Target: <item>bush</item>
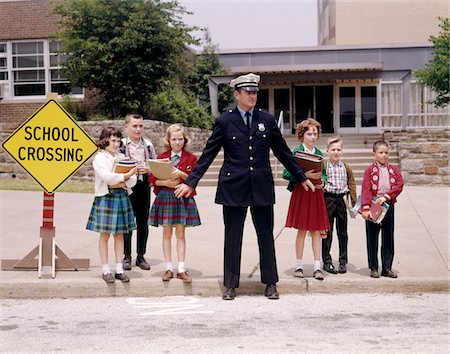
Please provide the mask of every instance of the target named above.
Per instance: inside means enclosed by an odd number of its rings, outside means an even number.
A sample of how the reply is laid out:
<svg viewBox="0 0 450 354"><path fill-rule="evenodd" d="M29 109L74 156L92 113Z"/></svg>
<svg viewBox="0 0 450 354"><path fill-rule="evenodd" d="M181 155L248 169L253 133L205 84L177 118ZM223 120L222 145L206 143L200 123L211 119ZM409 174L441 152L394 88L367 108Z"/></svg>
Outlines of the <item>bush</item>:
<svg viewBox="0 0 450 354"><path fill-rule="evenodd" d="M211 128L214 118L208 113L204 107L198 105L193 94L186 93L180 87L169 87L161 91L151 97L148 115L150 119L171 123L180 123L188 127L195 127L207 129Z"/></svg>

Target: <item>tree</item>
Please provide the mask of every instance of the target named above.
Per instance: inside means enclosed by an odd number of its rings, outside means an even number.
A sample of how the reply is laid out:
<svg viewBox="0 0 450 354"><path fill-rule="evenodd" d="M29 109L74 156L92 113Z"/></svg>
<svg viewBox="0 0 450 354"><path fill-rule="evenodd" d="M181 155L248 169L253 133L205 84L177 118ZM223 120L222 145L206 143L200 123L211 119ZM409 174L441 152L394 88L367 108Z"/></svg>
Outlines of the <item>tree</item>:
<svg viewBox="0 0 450 354"><path fill-rule="evenodd" d="M71 54L62 67L72 84L97 89L103 97L106 111L116 117L123 115L131 110L143 113L149 97L158 91L162 81L177 75L180 61L185 60L186 46L199 42L190 34L196 27L190 27L181 22L181 15L188 12L175 1L145 0L73 0L60 2L55 7L55 12L62 16L61 27L58 37L62 42L65 52Z"/></svg>
<svg viewBox="0 0 450 354"><path fill-rule="evenodd" d="M206 107L211 114L211 107L209 95L208 78L212 75L227 75L228 71L220 61L220 58L218 52L218 46L213 44L208 30L206 29L205 31L203 51L198 57L193 69L190 79L190 89L196 94L198 101ZM232 89L227 85L219 85L218 100L218 104L220 113L227 108L230 103L233 99Z"/></svg>
<svg viewBox="0 0 450 354"><path fill-rule="evenodd" d="M415 74L420 84L430 87L437 93L437 97L433 100L433 104L437 107L444 107L449 104L450 99L449 94L450 59L450 22L448 18L440 18L440 22L439 26L441 29L438 37L430 36L430 40L433 44L433 59L428 63L424 69L415 70Z"/></svg>

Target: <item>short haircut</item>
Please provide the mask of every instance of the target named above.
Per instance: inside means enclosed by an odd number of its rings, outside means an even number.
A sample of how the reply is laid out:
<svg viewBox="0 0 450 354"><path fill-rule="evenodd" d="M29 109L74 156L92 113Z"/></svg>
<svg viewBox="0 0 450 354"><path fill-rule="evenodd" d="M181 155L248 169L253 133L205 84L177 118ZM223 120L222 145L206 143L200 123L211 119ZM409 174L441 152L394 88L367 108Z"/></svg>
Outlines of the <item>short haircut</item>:
<svg viewBox="0 0 450 354"><path fill-rule="evenodd" d="M181 131L183 135L184 139L184 143L183 150L185 150L187 146L190 142L190 140L187 135L186 129L184 128L182 124L177 123L171 125L167 128L166 133L164 140L164 146L167 148L171 148L170 143L170 138L172 134L172 133L179 132Z"/></svg>
<svg viewBox="0 0 450 354"><path fill-rule="evenodd" d="M312 118L308 118L304 120L297 124L296 128L296 132L297 138L301 141L303 141L303 137L306 131L311 127L316 127L318 132L318 139L321 135L321 124L316 120Z"/></svg>
<svg viewBox="0 0 450 354"><path fill-rule="evenodd" d="M138 119L142 119L142 120L144 119L143 116L137 113L130 113L125 116L125 124L128 124L131 120L133 118Z"/></svg>
<svg viewBox="0 0 450 354"><path fill-rule="evenodd" d="M379 147L384 146L386 146L389 150L389 143L387 141L381 140L376 141L373 145L373 152L376 152L377 151Z"/></svg>
<svg viewBox="0 0 450 354"><path fill-rule="evenodd" d="M113 126L108 126L104 128L103 129L97 142L97 146L101 149L105 149L109 144L109 140L111 136L114 136L119 138L120 139L122 138L122 134L120 129Z"/></svg>
<svg viewBox="0 0 450 354"><path fill-rule="evenodd" d="M343 146L343 142L342 138L338 135L336 135L331 137L330 137L327 142L327 149L332 145L330 144L339 143L341 145L341 149Z"/></svg>

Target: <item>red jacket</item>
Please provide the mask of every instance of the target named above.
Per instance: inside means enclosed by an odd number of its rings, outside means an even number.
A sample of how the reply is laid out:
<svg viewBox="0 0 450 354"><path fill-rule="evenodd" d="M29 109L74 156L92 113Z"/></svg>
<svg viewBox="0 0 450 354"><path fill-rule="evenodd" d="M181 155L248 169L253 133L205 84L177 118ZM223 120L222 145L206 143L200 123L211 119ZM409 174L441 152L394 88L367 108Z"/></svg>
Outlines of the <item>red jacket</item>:
<svg viewBox="0 0 450 354"><path fill-rule="evenodd" d="M365 170L362 184L361 195L361 205L363 206L363 210L369 210L372 198L372 196L376 197L378 195L379 169L378 165L375 162ZM400 170L395 166L388 164L386 164L389 174L390 183L391 187L389 192L383 196L389 201L390 200L395 204L397 196L402 192L404 182Z"/></svg>
<svg viewBox="0 0 450 354"><path fill-rule="evenodd" d="M189 151L183 150L181 156L181 158L176 168L180 170L188 175L193 171L197 163L197 157ZM156 178L151 174L149 174L148 179L149 183L154 186L154 194L158 194L160 190L165 189L173 189L168 187L160 186L156 186ZM171 159L171 151L170 149L162 153L157 156L157 159L161 159L166 158ZM181 179L180 183L183 183L185 180ZM195 190L193 195L196 195Z"/></svg>

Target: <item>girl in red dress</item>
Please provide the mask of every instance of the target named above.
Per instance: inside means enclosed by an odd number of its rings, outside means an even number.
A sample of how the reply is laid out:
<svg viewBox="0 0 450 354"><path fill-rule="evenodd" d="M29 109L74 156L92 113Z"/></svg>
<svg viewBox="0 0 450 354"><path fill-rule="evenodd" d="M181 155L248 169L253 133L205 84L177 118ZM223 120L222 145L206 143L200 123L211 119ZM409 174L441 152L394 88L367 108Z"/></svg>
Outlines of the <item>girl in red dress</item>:
<svg viewBox="0 0 450 354"><path fill-rule="evenodd" d="M201 225L198 210L193 196L186 198L179 198L175 197L174 192L175 187L184 181L194 169L198 160L195 155L185 149L189 141L184 128L181 124L174 124L168 127L164 141L165 146L169 149L156 157L159 159L167 158L171 160L174 166L174 170L171 179L163 180L158 180L151 173L149 176L149 183L154 186L154 191L156 197L151 209L149 217L149 224L153 226L163 225L163 250L165 262L165 272L162 277L162 281L168 281L173 278L173 268L171 260L171 254L172 246L171 241L174 228L177 241L178 270L177 277L187 283L191 282L191 278L186 271L185 266L185 254L186 250L185 231L185 227Z"/></svg>
<svg viewBox="0 0 450 354"><path fill-rule="evenodd" d="M303 254L305 239L308 231L310 231L312 239L312 247L314 258L314 271L313 275L315 279L323 280L323 274L320 269L321 267L321 235L329 229L329 222L322 189L326 182L326 171L324 167L322 172L305 171L306 177L310 179L321 179L323 183L315 186L316 190L314 192L310 190L306 191L298 182L297 184L286 168L283 173L283 178L289 180L288 190L292 192L286 223L286 227L296 228L298 231L295 244L297 261L294 276L303 278ZM303 143L292 152L303 151L323 156L322 152L314 146L320 136L321 130L321 124L312 118L308 118L297 125L296 132L297 138Z"/></svg>

